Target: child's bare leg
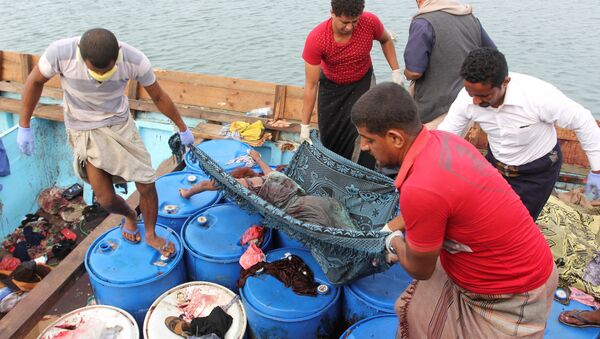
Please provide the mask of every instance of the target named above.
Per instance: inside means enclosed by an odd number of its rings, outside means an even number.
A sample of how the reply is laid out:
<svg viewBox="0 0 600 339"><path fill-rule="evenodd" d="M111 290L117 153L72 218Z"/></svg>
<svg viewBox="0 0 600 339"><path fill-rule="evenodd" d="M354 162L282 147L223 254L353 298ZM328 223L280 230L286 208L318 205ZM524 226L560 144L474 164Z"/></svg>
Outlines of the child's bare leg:
<svg viewBox="0 0 600 339"><path fill-rule="evenodd" d="M183 198L188 199L192 196L198 193L204 192L205 191L209 191L218 190L218 187L214 184L212 180L205 180L203 181L194 185L189 189L182 188L179 190L180 194Z"/></svg>
<svg viewBox="0 0 600 339"><path fill-rule="evenodd" d="M257 164L260 168L264 175L267 175L274 170L264 161L262 159L260 153L254 150L250 150L248 154Z"/></svg>

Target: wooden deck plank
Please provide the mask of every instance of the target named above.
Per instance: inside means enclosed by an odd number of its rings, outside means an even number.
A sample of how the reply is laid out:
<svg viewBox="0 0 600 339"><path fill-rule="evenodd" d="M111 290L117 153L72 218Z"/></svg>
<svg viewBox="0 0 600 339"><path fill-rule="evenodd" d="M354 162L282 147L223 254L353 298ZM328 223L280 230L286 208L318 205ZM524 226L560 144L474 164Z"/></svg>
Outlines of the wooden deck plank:
<svg viewBox="0 0 600 339"><path fill-rule="evenodd" d="M22 338L33 328L51 306L61 297L62 293L74 279L83 273L85 253L96 238L119 223L122 216L111 214L86 237L81 242L72 252L23 299L5 316L0 321L0 332L2 338ZM159 175L171 172L177 166L170 157L160 165L157 171ZM136 190L127 200L128 205L135 209L139 204L139 194Z"/></svg>

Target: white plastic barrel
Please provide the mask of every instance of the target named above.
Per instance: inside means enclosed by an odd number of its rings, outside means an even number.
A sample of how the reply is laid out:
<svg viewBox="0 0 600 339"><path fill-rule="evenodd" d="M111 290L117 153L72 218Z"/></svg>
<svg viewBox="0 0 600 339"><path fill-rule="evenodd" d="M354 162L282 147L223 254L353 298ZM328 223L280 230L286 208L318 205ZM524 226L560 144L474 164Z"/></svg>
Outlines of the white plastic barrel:
<svg viewBox="0 0 600 339"><path fill-rule="evenodd" d="M165 319L170 316L178 317L182 313L181 309L177 306L180 298L195 289L202 294L213 296L213 303L204 305L204 312L198 316L207 316L214 307L227 305L232 299L236 297L235 293L225 287L214 283L201 281L195 281L193 282L185 283L175 287L162 294L152 305L149 309L146 315L143 326L143 338L148 339L180 339L181 337L170 331L165 324ZM245 310L239 297L226 311L233 319L231 326L225 335L225 339L243 339L246 331L246 327L247 319Z"/></svg>
<svg viewBox="0 0 600 339"><path fill-rule="evenodd" d="M38 339L49 339L62 337L66 334L71 335L69 337L82 338L99 337L102 335L102 331L108 328L114 328L118 326L120 329L115 332L117 339L139 339L139 329L133 317L128 313L122 309L106 305L94 305L77 309L64 315L48 326L38 337ZM66 332L61 337L61 332Z"/></svg>

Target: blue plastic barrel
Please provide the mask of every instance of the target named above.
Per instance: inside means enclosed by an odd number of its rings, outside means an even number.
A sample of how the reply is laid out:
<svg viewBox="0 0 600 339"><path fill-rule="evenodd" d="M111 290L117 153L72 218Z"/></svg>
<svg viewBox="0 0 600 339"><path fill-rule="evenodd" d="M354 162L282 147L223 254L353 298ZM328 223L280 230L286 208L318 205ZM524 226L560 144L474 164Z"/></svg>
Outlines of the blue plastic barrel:
<svg viewBox="0 0 600 339"><path fill-rule="evenodd" d="M583 328L576 328L561 323L558 319L560 312L572 310L593 310L593 308L580 303L576 301L571 300L568 305L564 305L555 301L553 303L550 315L547 321L544 337L548 339L560 338L579 339L583 339L600 338L600 328L589 327Z"/></svg>
<svg viewBox="0 0 600 339"><path fill-rule="evenodd" d="M174 244L176 249L176 255L168 261L161 261L159 252L142 241L137 244L130 243L123 238L119 227L112 228L96 239L89 248L85 257L85 267L88 274L95 299L98 304L108 305L120 308L130 313L140 326L148 309L155 299L169 289L186 281L185 267L182 260L183 256L183 250L179 236L172 230L164 226L157 224L155 230L157 235L166 239ZM137 225L144 240L144 226L142 222Z"/></svg>
<svg viewBox="0 0 600 339"><path fill-rule="evenodd" d="M164 225L172 229L179 235L183 223L192 215L202 209L213 205L219 201L221 196L220 191L208 191L193 195L190 199L185 199L180 196L179 191L180 188L190 189L194 184L210 178L199 173L185 171L183 172L174 172L161 176L155 183L159 202L157 223Z"/></svg>
<svg viewBox="0 0 600 339"><path fill-rule="evenodd" d="M362 320L349 327L340 337L340 339L355 339L378 338L376 339L385 338L395 338L396 336L398 325L398 319L395 315L385 314L374 316Z"/></svg>
<svg viewBox="0 0 600 339"><path fill-rule="evenodd" d="M389 269L383 272L362 278L349 285L344 286L344 296L343 301L344 319L348 324L352 324L365 318L382 314L395 314L394 307L395 302L405 289L413 280L404 270L399 264L395 264Z"/></svg>
<svg viewBox="0 0 600 339"><path fill-rule="evenodd" d="M226 164L230 161L242 155L247 155L248 150L253 149L248 145L240 141L232 139L221 139L217 140L209 140L194 146L203 151L208 155L226 171L230 171L238 167L244 166L244 164L238 162L230 164ZM186 170L199 173L204 173L197 164L191 162L190 157L192 156L191 152L188 152L185 157Z"/></svg>
<svg viewBox="0 0 600 339"><path fill-rule="evenodd" d="M204 209L191 216L185 223L181 231L181 235L186 252L185 260L187 272L190 279L194 281L207 281L219 284L237 292L237 284L242 268L239 263L239 259L248 246L241 246L241 238L244 232L251 226L261 224L263 218L258 214L250 214L236 205L230 204L218 204ZM271 243L271 229L266 227L261 248L264 251L268 250Z"/></svg>
<svg viewBox="0 0 600 339"><path fill-rule="evenodd" d="M276 230L275 232L274 230L275 236L275 247L278 248L288 247L307 248L300 241L296 240L291 237L285 232L280 230Z"/></svg>
<svg viewBox="0 0 600 339"><path fill-rule="evenodd" d="M257 338L306 338L329 337L335 336L341 319L340 308L340 302L341 290L330 283L308 250L297 248L283 248L270 251L267 255L267 261L271 262L285 258L287 253L299 256L312 270L316 281L323 286L324 293L316 296L305 296L294 293L291 288L285 287L283 283L272 276L264 273L247 278L245 285L239 290L246 312L251 333Z"/></svg>

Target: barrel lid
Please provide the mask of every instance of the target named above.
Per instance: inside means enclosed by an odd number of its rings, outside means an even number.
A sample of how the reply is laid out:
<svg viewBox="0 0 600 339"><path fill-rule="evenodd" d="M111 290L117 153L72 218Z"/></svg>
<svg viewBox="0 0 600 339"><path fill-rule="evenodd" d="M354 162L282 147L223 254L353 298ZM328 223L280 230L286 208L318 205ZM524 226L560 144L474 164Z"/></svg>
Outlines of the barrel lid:
<svg viewBox="0 0 600 339"><path fill-rule="evenodd" d="M226 164L231 160L243 155L247 155L248 150L253 149L248 145L240 141L232 139L216 139L212 140L208 140L196 145L197 148L203 151L222 167L226 172L235 169L235 168L244 166L243 163L238 163ZM190 157L192 156L190 152L188 152L185 157L185 162L188 168L192 169L194 171L202 171L198 165L191 162Z"/></svg>
<svg viewBox="0 0 600 339"><path fill-rule="evenodd" d="M48 339L60 337L60 333L65 331L65 329L57 326L66 325L80 326L84 323L91 327L89 333L94 333L93 329L97 327L97 332L101 332L102 329L117 326L123 328L115 335L114 339L135 339L139 338L139 329L133 317L128 313L122 309L106 305L93 305L74 310L62 316L43 330L37 339Z"/></svg>
<svg viewBox="0 0 600 339"><path fill-rule="evenodd" d="M236 259L240 257L245 249L241 245L240 240L245 231L250 227L254 225L260 225L263 217L259 214L250 214L235 204L227 203L225 204L218 204L204 209L193 215L186 220L182 229L182 234L184 245L190 251L200 256L218 259Z"/></svg>
<svg viewBox="0 0 600 339"><path fill-rule="evenodd" d="M364 277L347 286L354 293L368 304L372 306L378 307L389 312L393 312L395 302L402 292L413 280L400 265L397 264L392 266L386 271Z"/></svg>
<svg viewBox="0 0 600 339"><path fill-rule="evenodd" d="M277 318L300 320L301 318L312 317L324 310L338 299L340 294L339 288L334 286L330 283L317 263L308 250L299 248L281 248L267 252L266 259L270 263L284 258L290 254L298 256L310 267L314 274L315 279L318 283L327 287L320 290L326 290L325 293L314 296L305 296L296 294L291 287L285 287L284 284L269 274L263 273L247 278L246 282L240 293L245 302L261 313Z"/></svg>
<svg viewBox="0 0 600 339"><path fill-rule="evenodd" d="M394 314L385 314L383 315L378 315L364 319L356 323L346 330L340 338L351 339L374 338L392 338L396 336L398 325L398 317Z"/></svg>
<svg viewBox="0 0 600 339"><path fill-rule="evenodd" d="M106 283L118 285L141 284L146 283L167 273L173 269L181 259L183 250L180 243L179 237L174 231L160 224L156 224L155 231L157 235L166 239L174 244L176 251L175 257L167 261L163 261L159 252L144 242L144 223L138 223L138 227L142 240L139 244L134 244L124 239L118 226L109 230L96 239L87 251L85 263L86 269L89 274Z"/></svg>
<svg viewBox="0 0 600 339"><path fill-rule="evenodd" d="M207 191L194 195L189 199L185 199L180 195L179 190L181 188L189 189L195 184L210 178L199 173L186 171L188 172L175 172L164 175L157 179L155 183L159 201L158 214L167 218L184 217L188 217L192 214L205 207L210 206L217 202L222 194L218 191Z"/></svg>
<svg viewBox="0 0 600 339"><path fill-rule="evenodd" d="M200 281L194 281L175 286L157 298L149 309L145 317L143 327L143 337L149 339L175 339L181 337L170 331L165 325L165 319L170 316L178 317L182 312L177 306L181 301L187 297L196 295L203 297L202 310L197 316L202 317L208 316L214 307L219 306L225 306L231 303L225 312L233 318L231 326L225 334L224 339L243 338L246 330L247 322L246 312L240 299L235 300L236 294L224 287L215 283Z"/></svg>

